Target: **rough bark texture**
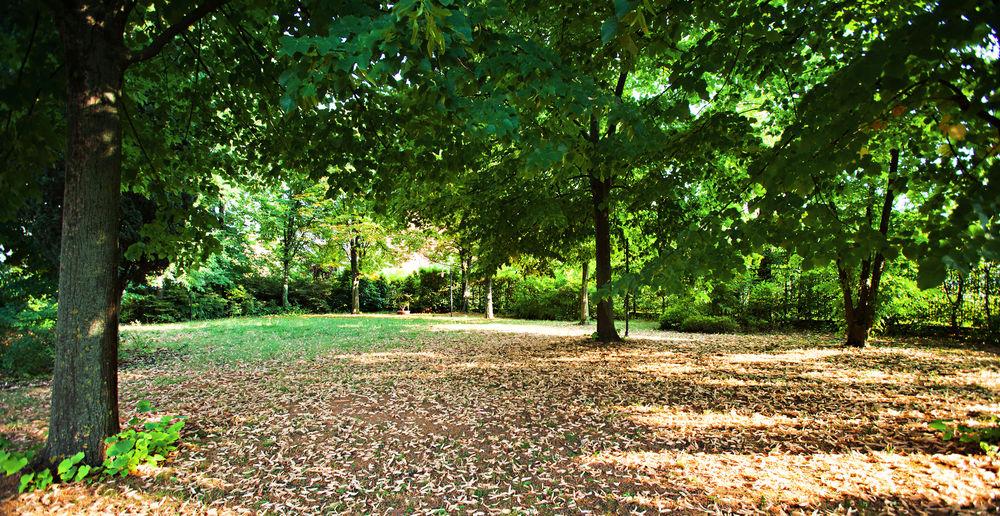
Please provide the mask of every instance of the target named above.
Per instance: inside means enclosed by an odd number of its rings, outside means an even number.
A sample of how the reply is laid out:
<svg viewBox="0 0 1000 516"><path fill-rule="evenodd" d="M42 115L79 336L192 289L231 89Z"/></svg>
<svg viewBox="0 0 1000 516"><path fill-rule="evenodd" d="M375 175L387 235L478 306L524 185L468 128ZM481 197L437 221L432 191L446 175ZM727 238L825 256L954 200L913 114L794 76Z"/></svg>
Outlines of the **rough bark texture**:
<svg viewBox="0 0 1000 516"><path fill-rule="evenodd" d="M582 271L580 295L580 320L579 324L584 325L588 323L589 319L589 301L588 297L589 269L589 260L582 262Z"/></svg>
<svg viewBox="0 0 1000 516"><path fill-rule="evenodd" d="M610 219L608 203L611 187L611 179L601 179L591 176L590 181L592 196L595 232L596 262L595 276L598 288L609 288L612 278L611 255ZM614 324L613 302L611 296L601 296L598 301L596 309L597 331L597 340L609 342L621 341Z"/></svg>
<svg viewBox="0 0 1000 516"><path fill-rule="evenodd" d="M80 9L62 5L53 9L64 48L65 67L68 75L67 102L68 133L60 260L58 311L48 441L41 458L53 462L81 450L85 452L85 463L99 465L104 459L104 438L119 431L117 370L118 316L117 270L121 172L121 124L118 101L122 88L126 54L122 39L123 29L114 9L98 5Z"/></svg>
<svg viewBox="0 0 1000 516"><path fill-rule="evenodd" d="M351 284L351 314L360 314L360 271L358 249L360 242L360 236L356 236L352 238L350 245Z"/></svg>
<svg viewBox="0 0 1000 516"><path fill-rule="evenodd" d="M493 292L493 279L492 275L487 278L486 282L485 305L485 317L488 319L494 319Z"/></svg>

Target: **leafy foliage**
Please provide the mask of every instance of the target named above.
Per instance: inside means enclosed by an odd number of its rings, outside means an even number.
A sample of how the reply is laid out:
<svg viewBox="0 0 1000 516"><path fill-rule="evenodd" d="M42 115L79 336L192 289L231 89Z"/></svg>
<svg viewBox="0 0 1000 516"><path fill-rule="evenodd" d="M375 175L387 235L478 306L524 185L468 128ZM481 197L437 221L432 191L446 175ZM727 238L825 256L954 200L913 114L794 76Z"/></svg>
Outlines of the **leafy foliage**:
<svg viewBox="0 0 1000 516"><path fill-rule="evenodd" d="M108 446L106 452L107 456L102 468L102 473L109 476L126 476L141 465L156 466L165 460L168 454L176 449L176 444L180 438L180 432L185 422L184 418L176 416L163 416L157 420L143 422L138 415L128 421L128 428L109 438L105 441ZM140 414L152 412L154 408L147 402L140 402L136 410Z"/></svg>
<svg viewBox="0 0 1000 516"><path fill-rule="evenodd" d="M942 433L942 439L946 441L956 439L960 442L973 444L989 456L996 456L1000 451L1000 418L993 416L975 426L969 426L949 420L936 420L929 423L929 427Z"/></svg>
<svg viewBox="0 0 1000 516"><path fill-rule="evenodd" d="M698 315L691 315L682 320L679 326L679 330L685 332L708 333L736 333L739 329L739 325L733 320L726 316Z"/></svg>

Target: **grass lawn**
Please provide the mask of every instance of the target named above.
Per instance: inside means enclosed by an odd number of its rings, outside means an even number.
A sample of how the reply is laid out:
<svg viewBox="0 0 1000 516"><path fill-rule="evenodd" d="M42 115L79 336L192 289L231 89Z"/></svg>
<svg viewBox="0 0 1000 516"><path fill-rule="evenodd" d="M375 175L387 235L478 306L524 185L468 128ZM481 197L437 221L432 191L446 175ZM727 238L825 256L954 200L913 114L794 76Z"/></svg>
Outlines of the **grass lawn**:
<svg viewBox="0 0 1000 516"><path fill-rule="evenodd" d="M1000 462L955 442L944 442L926 425L937 418L973 419L1000 412L1000 357L992 353L923 342L882 341L867 350L842 349L834 336L805 334L716 336L659 332L649 322L633 325L633 337L618 346L598 346L588 339L593 326L466 317L370 315L269 317L123 327L121 390L124 419L139 400L149 400L164 413L189 416L182 447L165 467L141 471L133 478L52 487L44 492L15 496L9 481L0 485L0 513L129 511L141 505L151 513L260 512L579 512L664 511L975 512L1000 504ZM44 442L48 383L36 380L0 390L0 434L23 448Z"/></svg>

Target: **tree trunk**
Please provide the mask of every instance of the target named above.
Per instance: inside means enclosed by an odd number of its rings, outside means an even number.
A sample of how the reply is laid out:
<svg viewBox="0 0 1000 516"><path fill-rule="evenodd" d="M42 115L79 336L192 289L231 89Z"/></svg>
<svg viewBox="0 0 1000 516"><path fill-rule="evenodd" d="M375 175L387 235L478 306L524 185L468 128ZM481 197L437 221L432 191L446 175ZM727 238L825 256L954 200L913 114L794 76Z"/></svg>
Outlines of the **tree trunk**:
<svg viewBox="0 0 1000 516"><path fill-rule="evenodd" d="M844 299L845 320L847 328L845 345L851 347L865 347L874 322L880 284L885 265L885 256L879 251L873 257L863 260L858 278L858 287L857 301L855 304L852 285L853 274L841 260L837 260L838 277ZM888 179L881 209L878 231L884 238L888 235L892 206L894 199L893 184L898 170L899 150L893 148L890 152L891 159ZM872 213L872 204L869 204L868 213Z"/></svg>
<svg viewBox="0 0 1000 516"><path fill-rule="evenodd" d="M460 251L461 283L461 311L468 314L471 295L469 277L469 262L471 261L467 253Z"/></svg>
<svg viewBox="0 0 1000 516"><path fill-rule="evenodd" d="M595 233L596 281L599 289L609 289L611 282L612 271L611 264L611 248L609 202L611 183L611 179L599 179L594 176L590 176L590 184L592 193ZM597 339L604 342L615 342L621 340L614 325L613 299L609 292L599 297L596 311L597 327Z"/></svg>
<svg viewBox="0 0 1000 516"><path fill-rule="evenodd" d="M628 337L629 335L631 315L630 312L633 302L631 294L631 290L629 287L625 293L623 303L624 307L625 325L625 336ZM630 266L630 246L623 229L621 235L625 253L625 271L626 275L630 275L631 271Z"/></svg>
<svg viewBox="0 0 1000 516"><path fill-rule="evenodd" d="M488 276L486 281L485 304L485 317L488 319L494 319L493 292L493 275Z"/></svg>
<svg viewBox="0 0 1000 516"><path fill-rule="evenodd" d="M589 272L589 260L585 260L582 264L582 270L580 296L580 325L587 325L589 318L588 294Z"/></svg>
<svg viewBox="0 0 1000 516"><path fill-rule="evenodd" d="M959 325L958 320L964 300L965 277L963 273L959 272L958 275L956 296L954 301L950 302L950 326L953 333L958 333L959 329Z"/></svg>
<svg viewBox="0 0 1000 516"><path fill-rule="evenodd" d="M358 252L358 246L360 242L360 236L356 236L351 239L350 252L351 278L351 314L360 314L360 272Z"/></svg>
<svg viewBox="0 0 1000 516"><path fill-rule="evenodd" d="M856 347L860 348L866 346L871 327L871 322L861 314L859 314L853 318L847 320L846 340L845 345L851 347Z"/></svg>
<svg viewBox="0 0 1000 516"><path fill-rule="evenodd" d="M994 323L992 315L991 302L991 268L990 264L984 264L983 268L984 270L984 286L983 290L984 296L984 309L986 320L986 328L992 332L994 328Z"/></svg>
<svg viewBox="0 0 1000 516"><path fill-rule="evenodd" d="M282 307L288 308L290 304L288 296L289 294L289 286L290 266L290 262L286 259L282 265Z"/></svg>
<svg viewBox="0 0 1000 516"><path fill-rule="evenodd" d="M121 28L106 12L70 12L66 7L57 7L56 17L63 46L68 77L67 100L68 137L62 223L54 371L51 392L51 409L47 445L41 456L42 464L51 465L61 458L83 450L86 464L99 465L105 459L104 438L119 431L117 367L118 319L117 271L121 173L121 127L118 102L121 95L126 58Z"/></svg>

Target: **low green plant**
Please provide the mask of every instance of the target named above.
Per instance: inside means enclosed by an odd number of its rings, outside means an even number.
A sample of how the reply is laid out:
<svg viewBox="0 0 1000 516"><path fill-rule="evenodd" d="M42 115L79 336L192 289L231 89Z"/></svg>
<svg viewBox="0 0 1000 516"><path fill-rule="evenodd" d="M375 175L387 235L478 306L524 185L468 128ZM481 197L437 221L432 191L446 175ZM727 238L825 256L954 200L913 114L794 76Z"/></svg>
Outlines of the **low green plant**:
<svg viewBox="0 0 1000 516"><path fill-rule="evenodd" d="M0 449L0 470L2 470L5 476L10 476L22 470L27 464L29 460L27 455Z"/></svg>
<svg viewBox="0 0 1000 516"><path fill-rule="evenodd" d="M142 464L156 466L163 461L170 452L176 449L176 444L180 437L180 431L184 425L184 418L175 416L164 416L158 420L144 422L136 415L128 423L128 428L106 439L108 446L102 470L104 474L110 476L126 476ZM141 401L137 408L137 413L148 413L154 411L149 401Z"/></svg>
<svg viewBox="0 0 1000 516"><path fill-rule="evenodd" d="M989 456L996 456L1000 451L1000 418L995 415L987 419L982 426L967 426L950 419L936 420L930 423L929 427L942 433L943 440L948 441L955 439L963 443L975 444Z"/></svg>
<svg viewBox="0 0 1000 516"><path fill-rule="evenodd" d="M685 318L680 325L680 331L686 332L703 333L734 333L739 330L739 326L732 318L725 316L695 315Z"/></svg>
<svg viewBox="0 0 1000 516"><path fill-rule="evenodd" d="M144 422L137 415L128 422L128 428L104 441L108 444L105 461L99 469L81 463L85 457L84 452L79 452L60 461L56 467L55 476L49 468L20 474L19 493L44 489L57 480L64 482L79 482L92 473L100 472L108 476L126 476L142 464L155 466L162 462L171 451L175 450L185 418L174 416L164 416L158 420ZM6 477L17 474L27 468L31 455L7 450L10 442L0 439L0 469ZM154 412L151 402L139 401L136 411L140 414Z"/></svg>

